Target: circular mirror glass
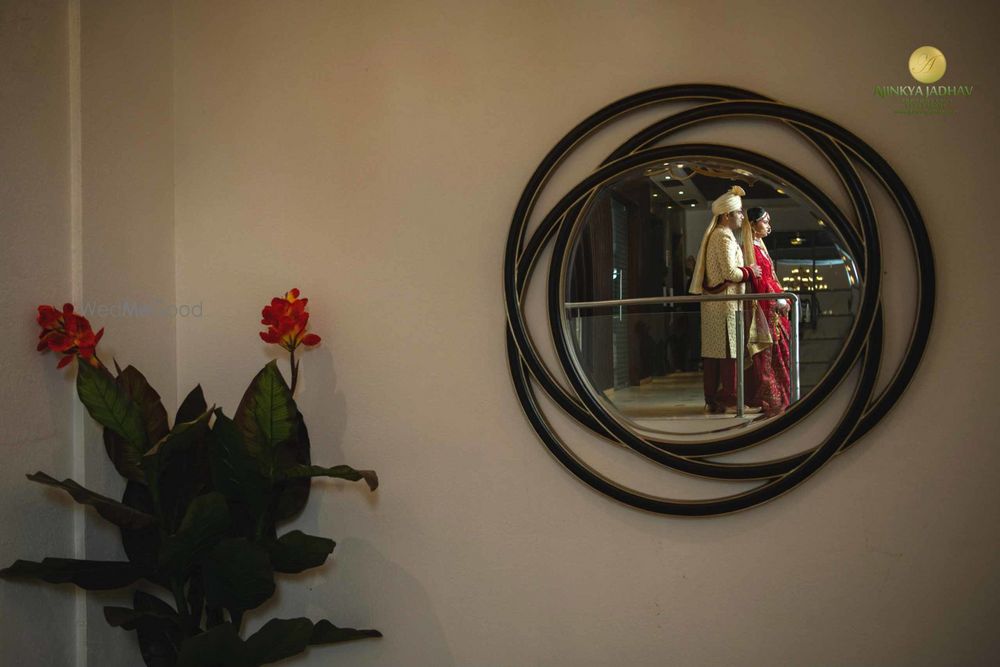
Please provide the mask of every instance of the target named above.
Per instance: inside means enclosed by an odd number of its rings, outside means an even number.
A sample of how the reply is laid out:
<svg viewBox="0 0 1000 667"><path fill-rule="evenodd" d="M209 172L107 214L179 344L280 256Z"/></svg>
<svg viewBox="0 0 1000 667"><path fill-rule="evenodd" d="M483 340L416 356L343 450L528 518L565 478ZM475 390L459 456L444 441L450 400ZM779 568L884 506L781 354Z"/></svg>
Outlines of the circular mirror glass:
<svg viewBox="0 0 1000 667"><path fill-rule="evenodd" d="M830 216L790 185L752 165L723 160L694 158L645 166L604 185L585 204L576 223L563 278L564 328L577 374L613 417L640 435L668 441L714 440L750 430L781 415L818 385L840 353L854 325L861 294L857 264L841 229L835 229ZM739 209L719 217L713 216L712 203L736 186L744 191ZM701 275L701 293L691 293L694 276Z"/></svg>

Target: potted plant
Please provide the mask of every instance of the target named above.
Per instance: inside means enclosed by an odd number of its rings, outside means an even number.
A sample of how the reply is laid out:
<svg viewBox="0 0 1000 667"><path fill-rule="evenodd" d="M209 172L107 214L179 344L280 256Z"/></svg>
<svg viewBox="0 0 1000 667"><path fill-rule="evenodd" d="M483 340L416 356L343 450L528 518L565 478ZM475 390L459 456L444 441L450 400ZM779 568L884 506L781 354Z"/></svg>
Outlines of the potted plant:
<svg viewBox="0 0 1000 667"><path fill-rule="evenodd" d="M82 404L103 429L104 445L111 462L127 483L120 502L85 488L70 479L59 480L41 471L27 476L29 480L61 489L119 528L127 562L47 558L39 562L20 560L0 572L5 579L32 579L55 583L72 583L89 590L115 589L143 582L152 585L134 590L132 607L104 607L107 623L137 633L141 653L147 667L252 667L287 658L315 645L382 636L377 630L338 627L326 620L272 619L246 639L242 630L244 615L274 595L276 574L295 573L323 565L335 547L332 539L278 529L295 516L306 506L313 476L365 482L373 492L379 483L375 471L312 465L306 424L293 398L298 378L297 350L319 344L320 337L308 331L307 301L295 288L262 309L263 341L281 346L290 354L291 384L286 382L275 361L266 364L250 383L232 418L206 400L199 384L184 398L171 425L159 395L134 366L107 368L96 351L104 329L94 333L89 322L68 303L61 309L39 305L37 319L41 329L38 350L61 353L60 368L77 359L76 389Z"/></svg>

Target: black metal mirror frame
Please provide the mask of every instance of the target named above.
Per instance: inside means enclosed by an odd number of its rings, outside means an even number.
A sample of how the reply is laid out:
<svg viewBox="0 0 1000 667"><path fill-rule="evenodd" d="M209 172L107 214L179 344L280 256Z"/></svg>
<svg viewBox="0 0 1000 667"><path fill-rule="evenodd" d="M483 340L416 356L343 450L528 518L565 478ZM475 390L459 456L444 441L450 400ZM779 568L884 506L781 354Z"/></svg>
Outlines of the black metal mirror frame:
<svg viewBox="0 0 1000 667"><path fill-rule="evenodd" d="M861 139L829 120L742 89L706 84L668 86L630 96L603 108L575 127L548 153L530 179L517 206L506 245L504 271L508 361L518 397L531 425L549 450L568 469L593 488L628 505L659 513L687 516L719 515L752 507L783 494L813 474L835 454L853 445L890 410L912 378L924 349L933 314L934 288L933 259L923 221L911 195L886 161ZM723 158L745 162L771 172L798 189L831 218L856 257L862 257L862 301L847 343L822 382L783 416L743 435L695 444L646 439L620 424L590 392L573 363L565 333L563 280L567 248L586 202L603 184L649 162L692 157ZM532 379L570 416L597 435L618 442L649 459L677 471L711 479L762 480L762 484L747 492L708 500L684 500L654 497L616 484L578 458L552 429L536 401ZM890 193L907 226L917 259L917 312L907 349L889 384L878 396L873 396L881 357L883 321L879 297L881 258L875 212L849 154L861 161ZM859 233L825 194L788 167L761 155L728 146L697 144L651 147L672 133L696 123L736 117L775 119L802 134L828 160L846 188L860 226ZM523 242L532 207L549 176L574 148L603 126L639 108L670 101L709 101L656 122L623 143L597 170L568 192L546 215L527 243ZM820 404L860 360L861 370L851 401L835 428L821 444L792 456L758 463L720 463L707 458L756 445L789 428ZM541 361L523 316L522 302L539 255L554 235L555 241L548 277L549 324L561 365L577 396L567 393Z"/></svg>

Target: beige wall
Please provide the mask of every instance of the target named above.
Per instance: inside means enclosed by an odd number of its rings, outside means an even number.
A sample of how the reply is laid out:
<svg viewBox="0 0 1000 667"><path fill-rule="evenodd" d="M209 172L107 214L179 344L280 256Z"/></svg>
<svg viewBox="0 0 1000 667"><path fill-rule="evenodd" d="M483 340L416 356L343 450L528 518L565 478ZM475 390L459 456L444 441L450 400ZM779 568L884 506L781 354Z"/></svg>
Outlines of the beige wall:
<svg viewBox="0 0 1000 667"><path fill-rule="evenodd" d="M142 362L169 403L197 383L231 415L249 378L272 353L256 337L264 301L295 285L307 295L322 345L304 355L299 403L309 422L315 461L376 468L384 484L373 497L352 486L321 483L296 527L338 540L334 564L282 582L278 598L249 619L253 628L269 615L327 617L339 624L379 627L385 639L314 651L299 664L442 666L573 665L987 665L997 657L998 538L994 396L996 310L982 290L999 277L987 210L998 164L994 126L998 78L986 46L998 12L983 5L945 16L938 5L791 3L296 3L174 2L171 54L168 4L142 4L155 18L139 21L133 3L93 3L83 14L83 182L83 284L112 299L136 279L158 294L175 286L174 302L202 305L203 317L176 319L176 371L171 326L105 322L122 332L109 340L119 358ZM794 492L759 509L713 520L679 520L649 515L612 503L570 476L541 447L515 401L504 357L500 270L504 238L520 190L543 154L582 117L610 101L645 88L684 81L740 85L826 115L866 139L891 162L914 193L928 224L939 270L936 323L920 373L896 410L858 446ZM922 43L934 43L948 56L947 82L976 85L953 118L896 116L891 102L872 96L873 85L906 82L905 57ZM17 313L69 289L66 207L50 203L68 184L57 179L30 196L55 208L38 231L9 222L5 198L3 233L19 241L50 292L4 304ZM10 445L68 466L54 438L69 429L65 387L32 352L18 352L18 377L48 382L35 392L54 406L56 427L40 423ZM887 307L894 350L906 336L906 238L886 229ZM16 135L21 156L44 146L49 162L2 161L57 175L67 130L54 110L35 139ZM53 553L58 542L24 535L30 523L4 510L4 557ZM762 150L777 132L740 124L698 135ZM99 629L90 630L92 664L131 664ZM40 511L39 494L5 472L2 499ZM2 585L3 616L17 620L28 593ZM4 254L4 285L24 289L34 282ZM4 628L4 649L19 654L35 644ZM64 67L36 67L49 84L65 81ZM3 407L4 426L21 413L41 420L36 409ZM95 164L88 205L87 137ZM120 162L135 146L149 149L142 159ZM108 250L88 255L91 232ZM27 110L1 111L28 126ZM58 63L62 48L54 41L46 53ZM816 419L835 418L836 399ZM112 57L120 46L139 60ZM173 62L173 91L163 72ZM57 94L45 108L68 103Z"/></svg>
<svg viewBox="0 0 1000 667"><path fill-rule="evenodd" d="M80 7L81 175L81 229L83 302L121 307L122 314L91 318L106 328L102 357L114 356L122 366L134 364L159 392L172 419L176 404L176 326L171 307L175 305L173 203L172 6L160 0L81 0ZM115 592L88 594L86 665L133 664L139 658L133 640L121 629L108 627L103 614L103 605L130 605L131 594ZM85 461L88 486L120 496L125 483L109 463L98 427L87 417ZM118 529L94 517L87 517L86 550L89 558L124 560ZM126 315L125 305L134 306L136 315Z"/></svg>
<svg viewBox="0 0 1000 667"><path fill-rule="evenodd" d="M125 485L108 463L99 431L78 404L74 413L73 369L55 371L56 357L34 352L36 304L74 302L96 328L105 327L100 356L139 367L162 395L169 411L176 407L176 345L174 316L161 314L174 304L172 10L168 2L103 1L99 2L16 1L0 4L0 82L2 130L0 193L2 308L10 317L12 332L2 363L0 444L5 457L0 484L1 562L56 556L115 560L124 558L117 531L91 512L84 514L56 492L28 482L23 475L41 469L58 478L71 477L95 491L119 497ZM124 592L79 596L75 610L72 588L4 582L0 587L0 654L13 665L135 664L138 654L123 631L106 626L101 607L130 600Z"/></svg>
<svg viewBox="0 0 1000 667"><path fill-rule="evenodd" d="M996 636L998 455L991 416L997 312L969 293L999 276L980 194L993 191L996 169L996 69L984 45L998 13L979 7L944 17L935 4L855 3L848 9L828 3L232 3L179 2L176 8L176 214L178 299L205 302L205 319L178 323L180 391L199 381L229 411L267 353L254 334L264 299L296 285L307 294L323 346L305 355L300 403L311 424L316 460L375 467L384 482L374 501L352 488L317 493L300 524L338 539L337 565L285 586L275 612L328 614L336 621L382 628L386 639L313 654L304 664L326 664L335 652L350 665L988 664L1000 651ZM646 515L601 498L560 468L539 444L515 401L504 359L500 268L504 239L519 192L544 152L586 114L626 94L662 84L702 81L743 86L827 115L859 134L896 165L924 211L940 268L938 314L926 358L904 401L863 443L790 495L757 510L715 520L685 521ZM875 84L906 83L905 58L926 41L947 53L950 82L977 85L952 119L898 116L872 93ZM901 236L887 235L894 260L907 253ZM904 309L889 307L897 332L905 327Z"/></svg>
<svg viewBox="0 0 1000 667"><path fill-rule="evenodd" d="M38 303L60 304L72 298L69 148L69 65L65 3L5 3L0 6L0 276L0 310L6 315L6 345L0 360L0 501L0 568L19 558L37 559L46 555L74 555L73 504L26 480L24 475L40 469L69 477L73 471L73 388L51 355L43 357L33 349L39 331L34 319ZM71 665L76 651L74 629L74 592L68 587L43 587L30 584L1 582L0 587L0 655L11 661L16 655L37 657L41 664Z"/></svg>

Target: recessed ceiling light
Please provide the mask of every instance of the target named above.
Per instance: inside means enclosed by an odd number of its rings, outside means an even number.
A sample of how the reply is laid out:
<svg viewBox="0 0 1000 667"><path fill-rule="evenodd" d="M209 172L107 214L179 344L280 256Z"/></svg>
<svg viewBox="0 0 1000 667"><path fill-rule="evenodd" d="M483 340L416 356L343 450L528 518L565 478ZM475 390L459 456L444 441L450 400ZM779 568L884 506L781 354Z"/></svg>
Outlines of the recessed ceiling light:
<svg viewBox="0 0 1000 667"><path fill-rule="evenodd" d="M695 204L691 204L691 207L695 207L696 206Z"/></svg>
<svg viewBox="0 0 1000 667"><path fill-rule="evenodd" d="M652 196L654 197L658 197L658 193L653 193Z"/></svg>
<svg viewBox="0 0 1000 667"><path fill-rule="evenodd" d="M679 164L677 165L679 168L683 168L684 166L683 164Z"/></svg>
<svg viewBox="0 0 1000 667"><path fill-rule="evenodd" d="M784 194L784 191L782 189L778 188L777 187L776 192L780 194Z"/></svg>
<svg viewBox="0 0 1000 667"><path fill-rule="evenodd" d="M682 191L678 191L678 195L679 194L683 195L685 193Z"/></svg>
<svg viewBox="0 0 1000 667"><path fill-rule="evenodd" d="M664 177L664 180L670 180L671 178L672 177L668 175Z"/></svg>

